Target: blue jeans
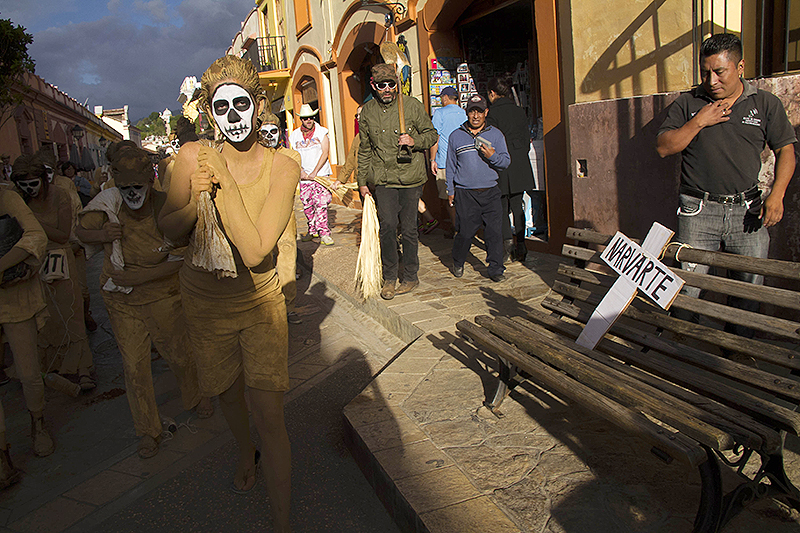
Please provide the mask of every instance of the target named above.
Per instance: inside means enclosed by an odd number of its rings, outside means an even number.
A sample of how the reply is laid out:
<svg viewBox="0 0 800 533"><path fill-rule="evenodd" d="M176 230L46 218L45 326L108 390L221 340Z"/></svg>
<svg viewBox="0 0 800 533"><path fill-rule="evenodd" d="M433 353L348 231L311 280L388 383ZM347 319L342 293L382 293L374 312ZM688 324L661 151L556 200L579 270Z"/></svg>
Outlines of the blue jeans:
<svg viewBox="0 0 800 533"><path fill-rule="evenodd" d="M701 250L718 251L760 258L767 258L769 243L769 233L757 218L761 206L758 200L751 205L750 212L744 205L728 204L708 201L681 193L676 240ZM728 277L758 285L763 284L763 276L744 272L729 270ZM741 309L758 312L759 307L757 302L729 296L728 305ZM710 266L685 262L681 262L681 269L704 274L709 272ZM752 331L747 328L728 324L725 330L752 337ZM701 289L694 287L684 287L681 292L692 297L700 297Z"/></svg>

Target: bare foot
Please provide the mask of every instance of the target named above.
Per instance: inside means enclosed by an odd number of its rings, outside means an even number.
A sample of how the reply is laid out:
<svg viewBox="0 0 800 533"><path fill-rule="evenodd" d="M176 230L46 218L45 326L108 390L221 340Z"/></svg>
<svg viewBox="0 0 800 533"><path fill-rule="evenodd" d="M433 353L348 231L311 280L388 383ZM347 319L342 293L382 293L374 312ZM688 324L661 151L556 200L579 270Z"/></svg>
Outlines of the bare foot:
<svg viewBox="0 0 800 533"><path fill-rule="evenodd" d="M196 413L200 419L206 419L211 417L214 413L214 408L210 398L208 397L202 397L199 402L195 408Z"/></svg>
<svg viewBox="0 0 800 533"><path fill-rule="evenodd" d="M245 493L250 491L256 484L258 477L258 462L260 458L260 452L256 450L251 461L245 457L241 457L239 463L233 482L233 491L237 493Z"/></svg>

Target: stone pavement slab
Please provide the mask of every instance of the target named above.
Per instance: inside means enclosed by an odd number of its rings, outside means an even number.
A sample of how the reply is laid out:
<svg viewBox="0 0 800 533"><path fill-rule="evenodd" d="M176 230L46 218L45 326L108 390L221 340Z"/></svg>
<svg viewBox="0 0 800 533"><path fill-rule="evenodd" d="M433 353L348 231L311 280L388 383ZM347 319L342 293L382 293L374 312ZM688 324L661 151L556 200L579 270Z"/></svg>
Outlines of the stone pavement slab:
<svg viewBox="0 0 800 533"><path fill-rule="evenodd" d="M46 388L46 420L56 443L56 453L42 459L32 456L28 418L19 382L14 381L0 388L14 464L25 471L21 482L0 492L0 531L22 532L151 531L270 531L269 511L262 482L259 493L243 498L227 490L236 464L233 439L215 400L216 413L204 421L183 410L176 381L163 358L154 353L152 365L155 389L161 415L174 418L179 427L173 436L162 441L158 455L143 461L136 453L137 440L127 402L121 360L96 283L102 256L89 260L89 275L93 314L100 328L89 336L98 378L98 388L74 399ZM306 273L299 281L298 312L304 323L290 326L290 389L285 396L287 419L295 451L297 506L303 518L297 524L301 531L342 531L367 530L396 531L396 527L374 496L344 447L340 411L405 344L331 290L327 284ZM350 515L339 524L334 524L336 515ZM350 511L362 502L368 506L364 510Z"/></svg>
<svg viewBox="0 0 800 533"><path fill-rule="evenodd" d="M484 253L476 239L462 279L452 277L451 244L440 229L420 237L420 287L388 302L378 299L361 302L352 282L357 254L360 211L335 206L334 247L321 247L313 242L300 244L301 260L355 304L409 344L344 410L351 452L402 531L438 533L497 532L690 532L700 495L699 474L676 464L667 466L653 456L645 443L618 430L599 418L528 382L516 388L502 405L503 418L498 418L481 405L496 384L496 362L456 334L455 322L481 314L525 315L527 310L538 307L551 288L561 258L529 252L527 262L508 264L505 281L495 284L487 278ZM800 531L800 515L779 502L765 498L746 510L725 527L725 533L764 532ZM800 438L787 438L786 462L796 484L800 484ZM732 486L737 478L730 470L723 475Z"/></svg>

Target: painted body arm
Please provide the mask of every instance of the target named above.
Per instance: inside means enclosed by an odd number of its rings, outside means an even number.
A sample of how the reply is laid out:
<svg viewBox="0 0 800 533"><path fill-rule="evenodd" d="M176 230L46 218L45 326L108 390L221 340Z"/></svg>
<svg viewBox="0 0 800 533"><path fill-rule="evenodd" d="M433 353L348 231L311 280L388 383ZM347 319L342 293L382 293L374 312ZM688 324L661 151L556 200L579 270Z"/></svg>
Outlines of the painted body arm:
<svg viewBox="0 0 800 533"><path fill-rule="evenodd" d="M126 287L131 287L143 284L170 276L177 272L182 266L182 261L166 261L165 261L152 268L133 270L125 269L121 271L115 270L111 277L116 285Z"/></svg>
<svg viewBox="0 0 800 533"><path fill-rule="evenodd" d="M49 240L59 244L66 244L69 240L72 224L72 207L69 201L57 203L58 208L57 225L53 226L40 221L41 226L45 231Z"/></svg>
<svg viewBox="0 0 800 533"><path fill-rule="evenodd" d="M190 142L183 145L177 155L172 172L171 181L166 202L161 211L158 220L159 227L166 237L174 241L178 241L192 231L197 220L197 197L199 190L193 195L192 186L192 176L198 172L197 158L201 145L195 142Z"/></svg>
<svg viewBox="0 0 800 533"><path fill-rule="evenodd" d="M229 222L226 233L241 254L243 261L247 267L254 267L262 263L275 247L288 222L292 211L295 192L299 178L300 167L292 162L291 172L273 172L265 202L256 220L252 220L246 210L238 185L228 170L226 163L221 154L212 148L202 148L198 157L201 172L204 168L210 169L225 193L222 197Z"/></svg>

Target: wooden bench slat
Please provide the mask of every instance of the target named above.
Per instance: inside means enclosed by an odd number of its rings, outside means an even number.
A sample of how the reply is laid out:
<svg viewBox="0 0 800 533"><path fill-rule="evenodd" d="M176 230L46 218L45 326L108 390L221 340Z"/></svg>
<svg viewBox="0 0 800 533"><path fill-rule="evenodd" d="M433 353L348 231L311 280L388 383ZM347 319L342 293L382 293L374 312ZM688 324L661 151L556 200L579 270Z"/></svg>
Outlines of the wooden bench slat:
<svg viewBox="0 0 800 533"><path fill-rule="evenodd" d="M682 294L677 294L672 307L702 314L709 317L740 325L795 341L800 341L800 324L792 321L734 308L726 305L695 298Z"/></svg>
<svg viewBox="0 0 800 533"><path fill-rule="evenodd" d="M680 249L678 243L672 243L667 247L664 258L678 260L675 256L677 252L681 260L679 261L705 264L723 268L791 280L800 280L800 263L770 259L756 258L728 253L707 251L693 248L684 248Z"/></svg>
<svg viewBox="0 0 800 533"><path fill-rule="evenodd" d="M558 335L547 329L538 327L533 323L520 317L500 317L495 320L505 325L512 322L518 334L523 336L542 335L555 342L563 344L597 363L597 368L604 370L610 368L624 375L629 386L639 389L643 383L658 391L654 399L664 402L667 410L677 410L733 436L736 443L745 445L752 448L761 449L764 439L756 432L746 428L744 424L729 420L704 410L684 398L698 396L696 393L673 385L658 377L626 364L598 351L586 348L571 341L562 335ZM776 442L780 442L777 433L775 433ZM513 344L516 338L508 338ZM739 413L737 418L746 418ZM662 415L656 418L663 419ZM767 432L764 427L762 432Z"/></svg>
<svg viewBox="0 0 800 533"><path fill-rule="evenodd" d="M766 362L794 370L800 370L800 354L796 351L754 339L748 339L746 347L742 347L742 339L737 335L703 325L677 319L659 311L642 309L632 306L626 311L626 316L647 324L674 332L687 337L712 343L724 348L738 352L745 348L747 354Z"/></svg>
<svg viewBox="0 0 800 533"><path fill-rule="evenodd" d="M704 290L770 304L789 309L800 310L800 294L794 291L763 285L755 285L747 282L725 278L718 276L687 271L676 268L670 268L673 272L684 280L687 284Z"/></svg>
<svg viewBox="0 0 800 533"><path fill-rule="evenodd" d="M706 452L694 441L679 433L673 433L653 422L640 413L631 410L608 398L589 387L560 372L503 341L488 331L466 320L456 323L457 328L474 342L491 353L498 355L534 377L548 389L578 403L584 408L604 418L630 433L637 435L669 456L693 467L697 467L707 460Z"/></svg>
<svg viewBox="0 0 800 533"><path fill-rule="evenodd" d="M721 381L718 373L680 362L668 356L652 351L646 353L632 350L628 351L607 351L611 355L620 358L677 384L709 395L721 402L744 410L757 419L765 419L784 430L800 435L800 413L790 410ZM583 319L584 323L590 313L583 311L577 320ZM605 351L605 338L598 346ZM730 379L735 379L730 376L724 376Z"/></svg>
<svg viewBox="0 0 800 533"><path fill-rule="evenodd" d="M529 335L525 336L519 334L507 319L479 316L474 319L476 323L515 345L522 350L567 373L585 384L627 407L636 409L668 424L693 439L714 449L723 450L731 450L736 441L733 435L687 414L686 404L658 390L643 383L637 382L615 370L599 363L572 349L562 342L550 339L535 330L531 330Z"/></svg>
<svg viewBox="0 0 800 533"><path fill-rule="evenodd" d="M780 434L771 428L764 425L738 410L711 399L695 391L676 385L668 380L620 361L647 356L616 343L609 339L603 339L598 346L599 350L585 351L587 355L681 399L699 408L706 415L694 413L698 418L734 433L741 433L742 439L737 438L737 442L755 449L760 448L762 442L766 450L775 451L779 449L782 441ZM510 318L522 327L534 327L541 324L544 334L566 336L574 340L580 333L581 327L537 310L531 310L528 316L533 322L517 317ZM620 360L613 359L605 353L609 353ZM725 421L734 426L728 428Z"/></svg>
<svg viewBox="0 0 800 533"><path fill-rule="evenodd" d="M567 316L576 320L582 310L579 307L571 303L566 302L563 299L559 300L554 297L552 293L547 295L542 303L544 307L564 316Z"/></svg>
<svg viewBox="0 0 800 533"><path fill-rule="evenodd" d="M800 263L771 259L756 258L721 252L708 251L685 247L680 250L679 256L681 261L705 264L724 268L793 280L800 280ZM599 233L591 230L575 228L568 228L567 233L567 238L592 244L607 245L612 236ZM679 243L669 243L664 258L675 259L675 254L679 247ZM581 258L588 261L591 259Z"/></svg>
<svg viewBox="0 0 800 533"><path fill-rule="evenodd" d="M794 291L780 288L761 285L755 285L742 281L729 279L709 274L700 274L675 268L670 268L674 273L686 281L687 285L718 293L770 304L789 309L800 310L800 294ZM579 268L571 265L561 264L557 272L563 276L604 287L610 287L615 278L610 275Z"/></svg>
<svg viewBox="0 0 800 533"><path fill-rule="evenodd" d="M741 352L743 347L741 336L671 317L659 311L641 298L637 298L637 302L642 302L653 311L642 311L632 305L625 310L624 316L717 345L730 350ZM747 353L759 359L788 368L800 370L800 354L791 350L756 340L748 340ZM600 301L601 296L585 289L556 279L553 286L554 291L575 300L583 301L595 308ZM775 319L762 315L741 311L739 312L762 317L760 321L747 322L742 314L735 323L750 326L757 326L771 320L776 321L776 330L785 331L792 322ZM686 305L679 305L679 301L693 303L699 300L679 295L674 306L686 309ZM728 307L711 302L705 302L696 306L691 304L690 312L707 307L703 304L711 304L716 308ZM567 316L578 318L574 311Z"/></svg>
<svg viewBox="0 0 800 533"><path fill-rule="evenodd" d="M574 259L593 262L597 263L601 262L600 257L600 253L593 250L587 249L582 247L565 244L562 247L562 255Z"/></svg>
<svg viewBox="0 0 800 533"><path fill-rule="evenodd" d="M769 392L794 401L800 401L800 382L789 378L781 378L772 373L755 368L670 340L626 326L618 322L613 325L610 331L616 335L633 342L660 352L673 358L729 378ZM585 324L591 315L588 311L584 311L575 319ZM634 318L636 312L629 307L625 312L624 316Z"/></svg>

